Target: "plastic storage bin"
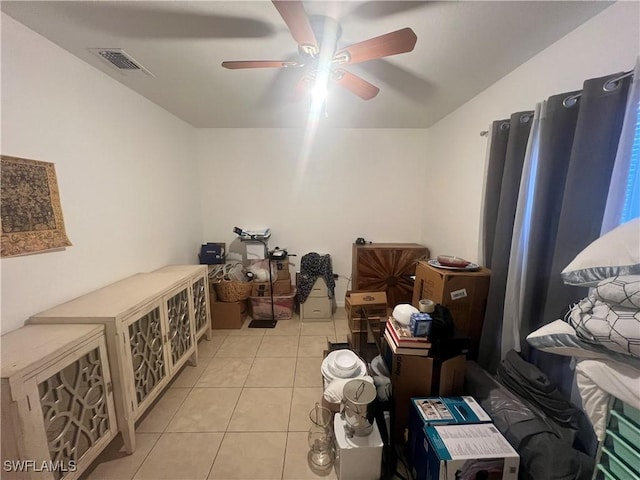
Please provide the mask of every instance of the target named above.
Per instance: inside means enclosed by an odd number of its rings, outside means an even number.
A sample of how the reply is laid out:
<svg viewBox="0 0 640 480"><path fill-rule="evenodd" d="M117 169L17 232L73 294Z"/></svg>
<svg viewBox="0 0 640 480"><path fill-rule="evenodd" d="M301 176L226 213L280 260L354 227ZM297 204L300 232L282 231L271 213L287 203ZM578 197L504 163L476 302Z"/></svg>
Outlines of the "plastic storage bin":
<svg viewBox="0 0 640 480"><path fill-rule="evenodd" d="M621 459L635 471L635 473L640 473L640 453L634 447L614 432L610 430L607 430L607 437L615 455Z"/></svg>
<svg viewBox="0 0 640 480"><path fill-rule="evenodd" d="M622 411L626 418L627 418L633 421L636 425L640 425L640 411L636 409L625 403L622 403Z"/></svg>
<svg viewBox="0 0 640 480"><path fill-rule="evenodd" d="M633 472L625 463L612 452L605 447L602 447L602 457L608 461L608 471L612 473L615 477L621 480L640 480L640 477Z"/></svg>
<svg viewBox="0 0 640 480"><path fill-rule="evenodd" d="M273 306L275 319L278 320L291 319L295 308L296 289L294 288L292 293L284 295L273 295ZM258 320L272 319L271 300L271 296L259 297L254 297L250 297L252 318Z"/></svg>
<svg viewBox="0 0 640 480"><path fill-rule="evenodd" d="M616 420L611 424L617 425L617 431L621 437L627 440L629 444L636 445L640 445L640 429L624 416L615 410L611 410L611 418Z"/></svg>

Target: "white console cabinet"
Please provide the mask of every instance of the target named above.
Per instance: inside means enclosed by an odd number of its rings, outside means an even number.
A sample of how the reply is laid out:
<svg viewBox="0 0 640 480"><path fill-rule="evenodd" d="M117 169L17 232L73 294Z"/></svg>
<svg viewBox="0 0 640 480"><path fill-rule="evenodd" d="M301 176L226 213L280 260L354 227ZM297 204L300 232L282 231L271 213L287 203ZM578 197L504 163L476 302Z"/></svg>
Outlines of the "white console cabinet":
<svg viewBox="0 0 640 480"><path fill-rule="evenodd" d="M188 359L193 366L197 363L195 310L194 305L194 279L206 276L206 266L193 265L168 267L167 271L137 274L33 316L29 323L45 323L104 324L107 348L114 384L115 404L119 430L122 434L125 450L131 454L135 449L135 423ZM203 334L210 325L210 316L205 308L206 320L200 330Z"/></svg>
<svg viewBox="0 0 640 480"><path fill-rule="evenodd" d="M208 268L204 265L200 266L186 265L172 265L161 268L152 273L182 274L186 276L190 284L191 294L194 310L195 338L197 342L203 336L210 341L212 335L211 326L211 320L209 296L209 291Z"/></svg>
<svg viewBox="0 0 640 480"><path fill-rule="evenodd" d="M77 479L118 432L117 428L111 379L102 325L28 325L0 337L1 346L2 470L0 477L4 479Z"/></svg>

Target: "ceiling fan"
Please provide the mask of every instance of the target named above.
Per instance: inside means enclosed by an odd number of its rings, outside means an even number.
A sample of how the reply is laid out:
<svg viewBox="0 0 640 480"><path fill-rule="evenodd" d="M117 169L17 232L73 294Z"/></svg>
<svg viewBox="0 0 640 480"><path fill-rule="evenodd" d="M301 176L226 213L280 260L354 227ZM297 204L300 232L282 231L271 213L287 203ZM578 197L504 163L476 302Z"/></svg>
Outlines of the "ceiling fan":
<svg viewBox="0 0 640 480"><path fill-rule="evenodd" d="M326 89L327 81L331 80L364 100L370 100L379 93L379 88L342 67L388 56L409 52L413 50L418 39L412 28L405 28L338 49L338 43L342 30L338 22L327 16L308 16L301 0L273 0L272 2L280 14L298 45L299 61L269 60L247 61L224 61L221 66L228 69L266 68L295 68L301 70L301 77L296 86L292 99L299 99L312 88Z"/></svg>

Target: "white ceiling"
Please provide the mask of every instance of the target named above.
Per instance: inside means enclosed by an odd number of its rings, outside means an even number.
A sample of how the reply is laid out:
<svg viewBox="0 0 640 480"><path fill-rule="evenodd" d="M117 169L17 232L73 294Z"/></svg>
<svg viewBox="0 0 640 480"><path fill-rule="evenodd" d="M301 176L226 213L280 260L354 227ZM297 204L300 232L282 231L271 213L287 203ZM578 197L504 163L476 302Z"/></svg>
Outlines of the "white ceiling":
<svg viewBox="0 0 640 480"><path fill-rule="evenodd" d="M295 69L225 70L220 65L223 60L288 60L296 58L297 46L271 1L68 1L1 1L2 11L195 127L300 127L308 120L309 101L290 103L285 96L297 78ZM466 1L454 2L356 1L331 2L305 1L307 14L323 14L339 20L343 30L340 47L409 26L419 38L413 52L350 66L349 70L380 88L379 96L365 102L337 85L330 89L324 123L338 127L407 128L428 127L548 46L611 4L607 2L583 1ZM138 77L124 75L92 54L89 48L121 48L155 75Z"/></svg>

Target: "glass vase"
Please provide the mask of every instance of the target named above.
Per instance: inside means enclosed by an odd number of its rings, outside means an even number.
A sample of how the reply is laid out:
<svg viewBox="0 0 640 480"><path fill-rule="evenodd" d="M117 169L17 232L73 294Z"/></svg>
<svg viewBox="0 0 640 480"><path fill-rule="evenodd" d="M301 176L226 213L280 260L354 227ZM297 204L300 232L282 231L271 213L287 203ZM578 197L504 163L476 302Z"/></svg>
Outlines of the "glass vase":
<svg viewBox="0 0 640 480"><path fill-rule="evenodd" d="M324 470L332 467L334 461L333 442L333 437L331 425L332 417L332 412L316 403L315 407L309 412L309 417L312 423L308 435L308 441L310 449L308 456L309 463L312 468Z"/></svg>

